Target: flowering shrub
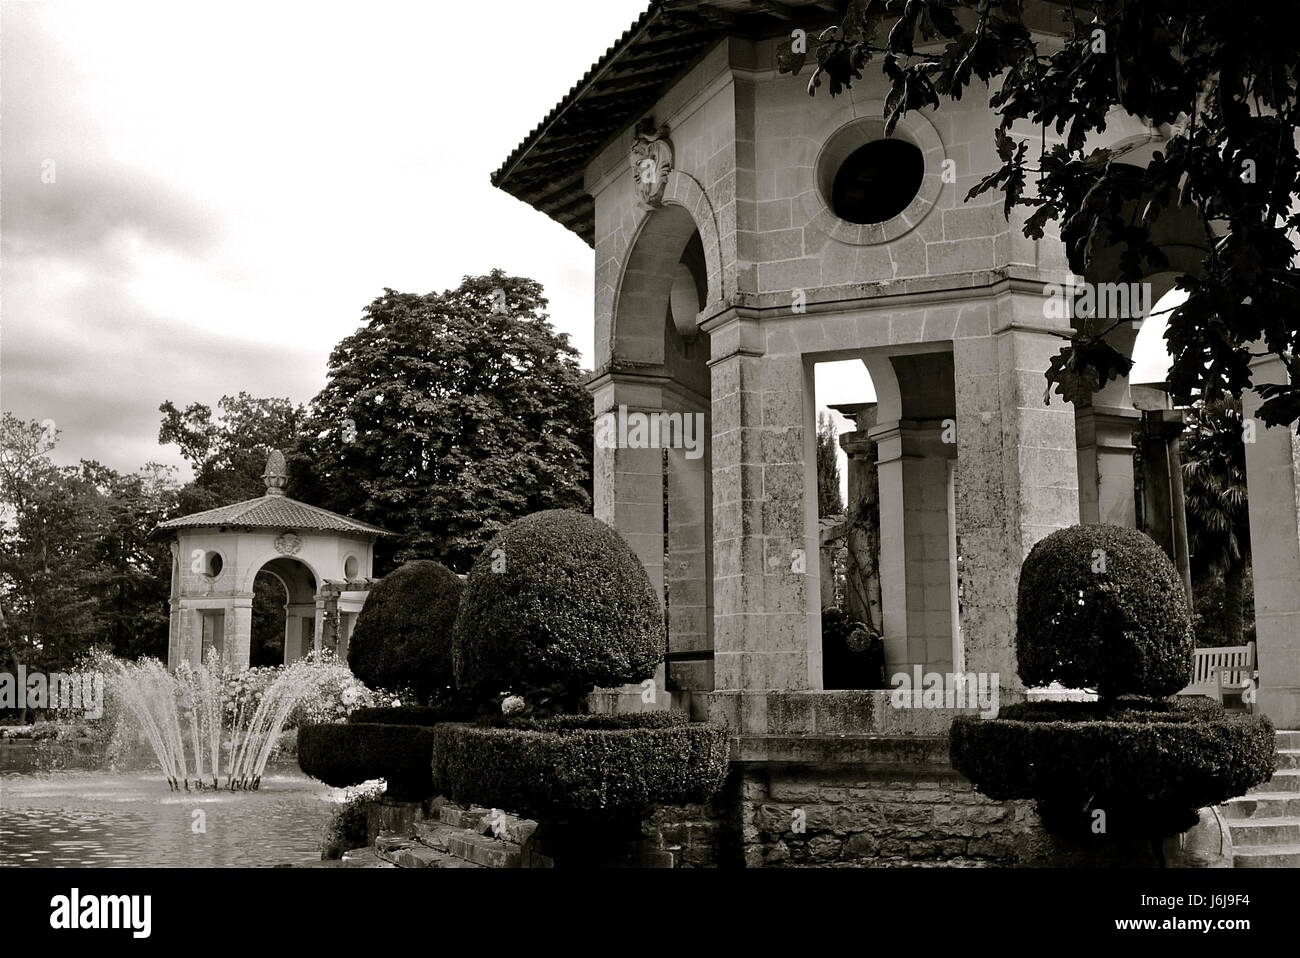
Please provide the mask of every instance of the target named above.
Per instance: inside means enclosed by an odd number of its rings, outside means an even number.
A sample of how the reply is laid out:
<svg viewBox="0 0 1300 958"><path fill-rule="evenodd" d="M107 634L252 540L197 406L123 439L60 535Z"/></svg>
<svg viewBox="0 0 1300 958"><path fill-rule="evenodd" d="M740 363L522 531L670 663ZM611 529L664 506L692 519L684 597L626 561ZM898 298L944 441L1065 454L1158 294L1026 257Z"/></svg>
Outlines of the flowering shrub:
<svg viewBox="0 0 1300 958"><path fill-rule="evenodd" d="M293 708L285 727L291 729L307 724L320 724L344 721L355 708L374 706L389 701L387 696L382 697L366 687L332 652L326 650L320 653L310 653L306 659L313 672L313 689ZM255 668L223 674L223 704L227 719L233 719L238 714L249 715L256 709L266 691L284 671L284 666Z"/></svg>

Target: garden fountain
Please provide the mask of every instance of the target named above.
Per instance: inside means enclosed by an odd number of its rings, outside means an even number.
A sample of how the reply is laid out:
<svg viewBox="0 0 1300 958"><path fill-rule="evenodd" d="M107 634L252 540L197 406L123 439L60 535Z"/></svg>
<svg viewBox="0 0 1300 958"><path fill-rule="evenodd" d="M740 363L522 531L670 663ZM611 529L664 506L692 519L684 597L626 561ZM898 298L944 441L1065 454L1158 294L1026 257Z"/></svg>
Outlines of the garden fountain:
<svg viewBox="0 0 1300 958"><path fill-rule="evenodd" d="M226 788L233 790L256 790L275 744L294 707L313 689L312 667L306 662L293 663L258 698L226 695L223 671L215 659L196 667L184 664L173 674L155 659L118 665L113 675L118 689L153 750L172 791L217 789L223 770L223 744L229 752L225 765Z"/></svg>

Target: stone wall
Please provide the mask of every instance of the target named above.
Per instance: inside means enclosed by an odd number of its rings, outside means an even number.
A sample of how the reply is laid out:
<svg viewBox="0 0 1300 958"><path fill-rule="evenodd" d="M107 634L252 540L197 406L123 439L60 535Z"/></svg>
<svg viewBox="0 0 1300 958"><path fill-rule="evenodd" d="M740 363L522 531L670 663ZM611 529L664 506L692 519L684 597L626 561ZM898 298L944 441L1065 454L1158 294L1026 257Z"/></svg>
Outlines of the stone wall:
<svg viewBox="0 0 1300 958"><path fill-rule="evenodd" d="M892 866L1012 865L1039 840L1041 829L1030 802L997 802L980 795L946 764L925 763L911 769L875 770L776 764L735 765L725 793L708 805L658 807L645 824L645 834L674 856L675 867Z"/></svg>

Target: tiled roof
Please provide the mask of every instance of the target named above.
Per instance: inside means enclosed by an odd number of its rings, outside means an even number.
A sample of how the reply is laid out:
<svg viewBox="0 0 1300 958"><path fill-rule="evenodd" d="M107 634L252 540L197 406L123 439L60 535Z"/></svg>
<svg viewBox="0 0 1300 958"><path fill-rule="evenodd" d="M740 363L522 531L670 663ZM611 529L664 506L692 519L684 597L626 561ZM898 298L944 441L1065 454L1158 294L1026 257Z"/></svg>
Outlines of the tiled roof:
<svg viewBox="0 0 1300 958"><path fill-rule="evenodd" d="M583 187L584 168L611 137L634 122L679 74L729 32L774 33L792 29L805 18L815 21L829 16L841 4L834 0L652 0L647 9L526 138L491 177L492 184L541 211L594 245L594 206Z"/></svg>
<svg viewBox="0 0 1300 958"><path fill-rule="evenodd" d="M216 526L232 526L252 528L271 528L319 531L386 536L394 534L377 526L356 520L279 495L265 495L260 497L170 520L159 525L160 530Z"/></svg>

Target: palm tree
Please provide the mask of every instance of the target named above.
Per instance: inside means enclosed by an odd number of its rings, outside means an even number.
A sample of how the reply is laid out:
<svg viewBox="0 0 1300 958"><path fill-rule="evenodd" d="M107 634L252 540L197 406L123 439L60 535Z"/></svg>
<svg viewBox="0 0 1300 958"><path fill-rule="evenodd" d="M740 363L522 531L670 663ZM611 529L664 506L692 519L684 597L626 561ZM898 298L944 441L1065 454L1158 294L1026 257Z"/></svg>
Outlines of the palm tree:
<svg viewBox="0 0 1300 958"><path fill-rule="evenodd" d="M1203 401L1188 411L1187 429L1181 442L1188 534L1194 576L1223 576L1223 629L1230 644L1240 644L1244 629L1245 580L1249 564L1249 530L1245 454L1242 433L1243 419L1240 401L1227 396Z"/></svg>

